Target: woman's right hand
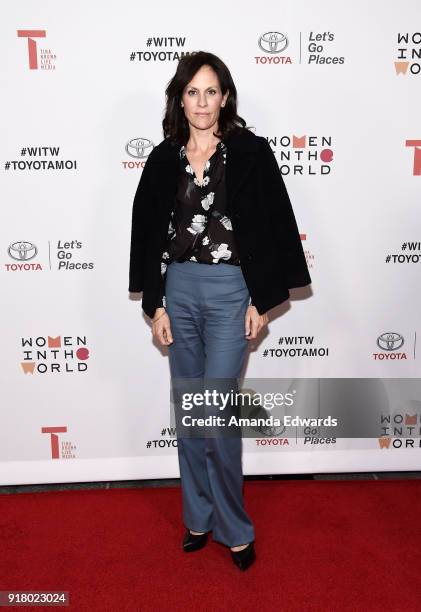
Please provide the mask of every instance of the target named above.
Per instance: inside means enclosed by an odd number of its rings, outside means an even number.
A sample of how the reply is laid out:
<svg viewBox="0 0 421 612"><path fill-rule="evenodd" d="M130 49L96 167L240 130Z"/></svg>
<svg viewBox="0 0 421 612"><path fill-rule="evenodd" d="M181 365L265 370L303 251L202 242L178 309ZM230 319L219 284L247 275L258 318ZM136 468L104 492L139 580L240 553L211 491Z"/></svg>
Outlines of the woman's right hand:
<svg viewBox="0 0 421 612"><path fill-rule="evenodd" d="M166 346L173 342L170 323L170 319L164 307L160 307L155 310L154 316L152 320L152 333L154 337L156 337L161 345Z"/></svg>

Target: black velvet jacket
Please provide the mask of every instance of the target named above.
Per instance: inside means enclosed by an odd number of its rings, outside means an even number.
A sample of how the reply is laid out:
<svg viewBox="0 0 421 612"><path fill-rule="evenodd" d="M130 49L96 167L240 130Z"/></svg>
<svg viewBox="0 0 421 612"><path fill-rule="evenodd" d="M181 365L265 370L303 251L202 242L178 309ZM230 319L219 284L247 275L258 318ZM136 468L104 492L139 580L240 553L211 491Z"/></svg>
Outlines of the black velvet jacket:
<svg viewBox="0 0 421 612"><path fill-rule="evenodd" d="M276 159L267 140L244 128L232 133L224 139L227 150L225 171L226 191L226 214L230 218L240 258L242 271L254 305L260 315L289 298L289 289L310 284L311 280L292 206ZM152 151L148 157L141 175L133 202L129 278L129 292L143 292L142 309L152 319L159 301L161 291L161 256L166 244L170 219L174 206L179 166L179 146L164 138Z"/></svg>

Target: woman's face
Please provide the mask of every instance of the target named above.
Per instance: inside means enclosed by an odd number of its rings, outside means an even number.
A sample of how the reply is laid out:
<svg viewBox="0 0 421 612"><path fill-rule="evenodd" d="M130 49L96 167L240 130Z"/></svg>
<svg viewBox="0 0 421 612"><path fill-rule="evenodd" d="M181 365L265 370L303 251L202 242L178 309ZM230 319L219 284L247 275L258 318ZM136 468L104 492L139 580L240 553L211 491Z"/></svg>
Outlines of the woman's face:
<svg viewBox="0 0 421 612"><path fill-rule="evenodd" d="M211 129L215 130L214 126L218 119L220 111L221 104L225 104L229 94L228 90L223 97L220 87L217 75L210 66L204 64L197 72L185 88L182 97L185 115L190 125L201 130Z"/></svg>

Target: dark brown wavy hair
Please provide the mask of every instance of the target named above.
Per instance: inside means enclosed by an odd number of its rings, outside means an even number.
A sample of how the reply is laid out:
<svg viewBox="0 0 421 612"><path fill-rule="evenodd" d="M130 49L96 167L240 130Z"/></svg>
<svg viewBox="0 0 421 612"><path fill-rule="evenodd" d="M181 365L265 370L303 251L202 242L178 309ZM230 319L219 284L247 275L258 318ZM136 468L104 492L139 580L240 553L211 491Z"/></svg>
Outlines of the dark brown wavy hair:
<svg viewBox="0 0 421 612"><path fill-rule="evenodd" d="M221 107L218 120L219 132L215 136L223 140L232 132L246 127L246 121L237 114L237 91L229 70L223 61L212 53L204 51L198 51L182 57L179 61L175 75L169 82L165 91L166 99L166 106L164 118L162 122L164 138L168 138L174 143L187 145L189 137L189 125L181 105L182 96L184 89L203 65L209 65L217 75L220 87L223 95L229 90L229 94L225 106Z"/></svg>

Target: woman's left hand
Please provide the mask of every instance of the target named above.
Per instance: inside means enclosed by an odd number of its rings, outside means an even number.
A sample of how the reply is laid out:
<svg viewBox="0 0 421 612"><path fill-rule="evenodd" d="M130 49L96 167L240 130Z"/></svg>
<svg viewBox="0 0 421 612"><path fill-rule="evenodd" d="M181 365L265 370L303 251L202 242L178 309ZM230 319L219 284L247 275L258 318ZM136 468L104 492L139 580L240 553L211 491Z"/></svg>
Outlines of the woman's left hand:
<svg viewBox="0 0 421 612"><path fill-rule="evenodd" d="M248 340L256 338L257 335L260 331L268 322L268 317L267 313L260 315L257 310L255 306L249 305L246 312L245 319L245 335Z"/></svg>

